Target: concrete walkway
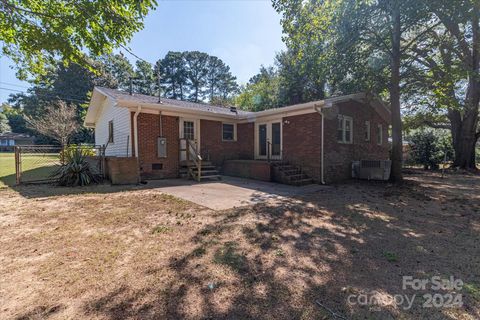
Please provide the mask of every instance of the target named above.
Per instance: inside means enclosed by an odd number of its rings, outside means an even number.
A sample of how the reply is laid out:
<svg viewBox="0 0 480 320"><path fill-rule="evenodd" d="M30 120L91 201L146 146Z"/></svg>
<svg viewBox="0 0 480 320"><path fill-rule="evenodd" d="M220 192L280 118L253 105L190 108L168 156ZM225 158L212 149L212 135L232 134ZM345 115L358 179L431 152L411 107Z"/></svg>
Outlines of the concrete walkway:
<svg viewBox="0 0 480 320"><path fill-rule="evenodd" d="M327 187L315 184L299 187L275 183L252 180L232 177L222 176L222 180L218 181L214 181L196 182L191 180L175 179L149 181L148 184L153 187L164 193L184 199L215 210L221 210L250 205L258 203L285 200L293 196L315 192Z"/></svg>

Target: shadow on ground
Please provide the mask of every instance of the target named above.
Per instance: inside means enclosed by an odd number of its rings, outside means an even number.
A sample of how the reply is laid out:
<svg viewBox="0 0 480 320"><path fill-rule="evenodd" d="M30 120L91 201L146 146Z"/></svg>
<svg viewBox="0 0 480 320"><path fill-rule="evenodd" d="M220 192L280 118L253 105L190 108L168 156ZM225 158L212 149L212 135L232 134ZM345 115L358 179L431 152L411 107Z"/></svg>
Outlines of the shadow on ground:
<svg viewBox="0 0 480 320"><path fill-rule="evenodd" d="M116 289L85 304L84 311L88 317L98 316L110 319L339 319L475 319L480 317L480 202L477 195L479 183L478 177L460 178L450 185L435 177L414 178L400 188L378 183L354 183L324 190L308 196L293 197L277 205L259 204L223 212L215 222L207 225L187 240L184 251L172 254L169 261L139 272L138 276L148 280L139 285L120 283ZM436 275L446 279L451 276L464 280L465 287L457 293L462 294L463 306L456 308L423 308L425 293L436 293L431 290L416 291L402 288L403 275L426 280ZM391 299L394 295L415 296L413 305L393 305ZM361 305L359 296L366 296L375 303ZM459 187L464 188L461 193L456 192ZM452 291L439 291L444 295Z"/></svg>

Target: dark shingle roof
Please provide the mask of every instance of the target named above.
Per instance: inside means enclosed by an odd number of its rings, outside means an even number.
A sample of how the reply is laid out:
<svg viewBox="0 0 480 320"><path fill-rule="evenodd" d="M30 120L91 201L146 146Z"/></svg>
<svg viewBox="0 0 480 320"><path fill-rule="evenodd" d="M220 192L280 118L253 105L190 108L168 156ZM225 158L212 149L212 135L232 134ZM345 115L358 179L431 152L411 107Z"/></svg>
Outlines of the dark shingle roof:
<svg viewBox="0 0 480 320"><path fill-rule="evenodd" d="M192 110L209 112L217 114L234 115L236 114L234 112L230 111L230 107L225 107L212 105L204 103L198 103L187 101L163 98L162 96L161 100L163 104L167 104L173 106ZM101 87L96 87L96 88L114 98L120 100L136 102L141 103L158 104L158 98L159 97L133 93L135 94L131 95L127 92L116 89L113 89ZM245 116L253 113L237 109L237 114L240 116Z"/></svg>

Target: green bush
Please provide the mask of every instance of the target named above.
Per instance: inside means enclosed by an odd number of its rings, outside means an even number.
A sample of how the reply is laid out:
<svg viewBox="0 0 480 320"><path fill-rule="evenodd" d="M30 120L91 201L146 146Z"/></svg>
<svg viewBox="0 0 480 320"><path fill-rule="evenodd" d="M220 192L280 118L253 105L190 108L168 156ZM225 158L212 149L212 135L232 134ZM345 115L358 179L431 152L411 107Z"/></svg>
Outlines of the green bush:
<svg viewBox="0 0 480 320"><path fill-rule="evenodd" d="M447 162L453 159L453 150L450 136L442 132L426 131L421 130L414 133L410 138L411 158L414 163L423 165L424 169L434 170L439 168L439 164L443 162L446 157Z"/></svg>
<svg viewBox="0 0 480 320"><path fill-rule="evenodd" d="M91 155L88 149L78 148L70 148L70 147L63 150L63 164L55 171L53 175L58 178L58 183L63 186L83 186L98 182L98 180L93 172L89 163L86 157Z"/></svg>

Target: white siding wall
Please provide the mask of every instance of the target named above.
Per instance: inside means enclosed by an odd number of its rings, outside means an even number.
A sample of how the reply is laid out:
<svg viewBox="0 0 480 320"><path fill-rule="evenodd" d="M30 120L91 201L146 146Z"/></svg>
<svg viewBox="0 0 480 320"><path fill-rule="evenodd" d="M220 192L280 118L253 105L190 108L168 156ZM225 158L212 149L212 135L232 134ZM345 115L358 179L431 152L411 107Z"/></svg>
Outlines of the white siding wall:
<svg viewBox="0 0 480 320"><path fill-rule="evenodd" d="M108 145L105 152L107 156L116 156L121 157L132 156L131 145L130 111L126 108L115 106L111 99L106 99L100 113L97 118L95 126L95 144L100 145ZM108 143L109 132L108 123L113 119L114 137L114 143Z"/></svg>

